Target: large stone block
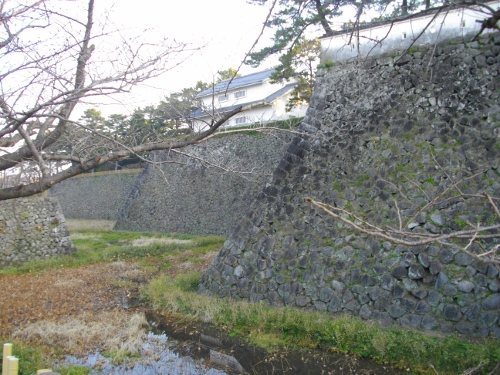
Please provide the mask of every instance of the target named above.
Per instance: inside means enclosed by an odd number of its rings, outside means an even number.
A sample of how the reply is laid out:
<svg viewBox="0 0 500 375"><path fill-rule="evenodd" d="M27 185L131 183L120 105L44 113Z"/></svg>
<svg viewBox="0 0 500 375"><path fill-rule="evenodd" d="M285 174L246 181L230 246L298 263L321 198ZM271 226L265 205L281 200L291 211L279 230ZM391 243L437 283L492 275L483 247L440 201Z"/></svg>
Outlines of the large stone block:
<svg viewBox="0 0 500 375"><path fill-rule="evenodd" d="M492 168L497 168L493 118L498 110L498 97L490 94L499 90L496 67L484 60L484 67L477 70L475 58L488 51L488 42L477 45L477 50L465 49L459 40L456 45L437 46L438 61L431 47L422 47L415 56L407 55L402 65L371 64L369 73L355 64L342 64L318 78L311 102L316 103L308 112L301 129L308 132L307 147L301 147L301 137L297 137L289 148L285 161L280 168L287 168L287 172L274 177L261 186L262 199L257 198L251 208L260 210L262 221L253 243L262 244L265 238L274 238L273 254L275 276L262 281L271 291L278 284L277 295L285 293L284 304L316 308L334 313L344 312L390 324L396 319L403 326L427 330L438 329L443 332L494 336L498 330L499 290L498 268L474 259L457 248L438 243L409 246L398 244L399 240L426 239L430 235L450 234L463 228L465 222L485 222L491 210L488 202L473 195L480 191L500 192L500 178ZM329 209L358 225L370 228L399 228L407 234L400 234L393 245L386 239L382 242L356 230L349 223L336 219L305 201L307 196L330 205ZM458 197L451 183L450 176L468 196ZM266 254L246 244L243 253L256 253L264 259ZM291 280L301 284L302 290L282 289ZM432 75L422 69L422 61L429 61ZM479 170L484 170L486 178L469 178ZM368 89L352 94L352 84ZM474 252L482 251L473 244L468 249ZM204 285L210 285L210 279L204 279Z"/></svg>

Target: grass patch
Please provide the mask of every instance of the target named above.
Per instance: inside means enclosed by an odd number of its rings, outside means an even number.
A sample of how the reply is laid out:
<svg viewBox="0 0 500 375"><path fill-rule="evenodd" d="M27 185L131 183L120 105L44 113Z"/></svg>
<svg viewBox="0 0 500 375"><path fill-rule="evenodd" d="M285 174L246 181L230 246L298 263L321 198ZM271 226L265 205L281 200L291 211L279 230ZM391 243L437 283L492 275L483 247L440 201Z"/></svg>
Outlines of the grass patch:
<svg viewBox="0 0 500 375"><path fill-rule="evenodd" d="M172 235L159 233L116 231L112 231L109 227L105 228L85 225L84 221L74 221L71 237L77 249L75 253L54 258L29 262L21 265L0 270L0 274L20 274L34 272L63 267L72 268L90 264L128 260L138 260L146 258L148 263L152 263L158 266L167 261L167 257L184 257L188 254L191 262L199 262L201 257L205 254L220 249L225 241L223 237L215 236L199 237L191 235Z"/></svg>
<svg viewBox="0 0 500 375"><path fill-rule="evenodd" d="M47 368L47 358L44 354L43 348L38 348L32 347L18 340L7 340L1 337L0 338L0 342L2 345L2 350L0 350L0 369L2 368L3 358L3 343L12 343L12 356L19 358L19 374L35 374L38 369Z"/></svg>
<svg viewBox="0 0 500 375"><path fill-rule="evenodd" d="M327 69L329 69L335 66L335 63L331 61L326 61L322 63L317 66L318 69L322 68Z"/></svg>
<svg viewBox="0 0 500 375"><path fill-rule="evenodd" d="M412 47L408 49L408 54L412 56L417 52L419 51L419 47L415 46Z"/></svg>
<svg viewBox="0 0 500 375"><path fill-rule="evenodd" d="M252 303L213 298L188 292L181 282L167 278L159 278L151 282L148 288L143 291L143 295L155 308L187 320L206 322L228 330L236 335L244 335L253 343L269 350L276 350L282 345L304 348L319 348L332 352L347 353L402 368L410 368L413 374L435 374L428 364L431 363L441 375L461 373L466 369L476 366L480 361L489 362L490 371L500 359L500 347L495 340L487 341L483 344L477 344L452 336L440 338L397 327L384 329L376 323L346 316L333 316L320 312L301 311L290 308L273 308L261 303Z"/></svg>
<svg viewBox="0 0 500 375"><path fill-rule="evenodd" d="M431 175L429 175L427 179L423 182L426 183L430 184L438 187L439 183L435 181L433 176Z"/></svg>
<svg viewBox="0 0 500 375"><path fill-rule="evenodd" d="M455 218L454 221L456 225L461 229L459 230L462 230L467 227L467 222L464 220L460 220L462 219Z"/></svg>
<svg viewBox="0 0 500 375"><path fill-rule="evenodd" d="M358 186L358 187L363 185L366 181L370 179L370 176L368 174L364 174L355 181L355 185Z"/></svg>
<svg viewBox="0 0 500 375"><path fill-rule="evenodd" d="M462 373L466 369L476 366L480 361L489 363L486 373L500 360L500 347L497 340L472 343L454 336L442 338L396 327L384 329L377 324L346 316L332 316L326 313L297 310L290 308L272 308L264 304L213 298L194 293L201 276L185 267L185 272L176 278L164 277L153 280L142 292L143 296L154 308L186 320L206 322L227 330L233 335L242 335L255 344L270 350L280 350L281 346L304 348L320 348L329 352L344 353L411 370L415 374L435 374L429 365L430 362L441 375ZM33 264L8 271L18 273L54 268L76 266L100 262L113 262L116 267L125 267L123 273L133 278L136 269L127 269L119 260L138 260L142 267L152 266L165 269L181 262L194 262L205 254L219 249L225 240L220 237L199 237L184 235L166 235L151 233L111 232L105 229L93 229L83 228L72 231L78 251L74 254ZM125 345L130 341L120 335L128 330L125 323L116 323L115 328L98 326L103 321L121 321L112 317L104 319L101 311L96 319L78 316L79 325L67 319L61 319L56 322L38 322L23 329L14 343L24 339L31 347L20 343L15 346L14 354L21 358L22 374L33 374L37 368L50 368L40 349L33 348L60 341L65 348L73 341L80 343L97 341L102 342L102 332L113 333L111 339L118 338L119 345L103 344L102 348L115 362L134 357L134 352ZM74 367L56 370L65 374L85 374L87 369ZM134 331L130 340L140 338L144 331ZM130 279L117 280L117 285L129 286ZM74 328L73 339L66 335ZM92 335L99 331L99 337ZM22 350L24 354L16 354Z"/></svg>
<svg viewBox="0 0 500 375"><path fill-rule="evenodd" d="M80 366L62 366L64 367L60 367L56 368L56 371L62 375L88 375L91 371L91 369L86 367Z"/></svg>
<svg viewBox="0 0 500 375"><path fill-rule="evenodd" d="M332 183L332 189L335 190L339 191L339 192L343 190L340 182L337 181Z"/></svg>
<svg viewBox="0 0 500 375"><path fill-rule="evenodd" d="M201 276L199 273L187 273L189 274L179 275L174 281L174 283L181 291L186 292L195 292L200 282Z"/></svg>

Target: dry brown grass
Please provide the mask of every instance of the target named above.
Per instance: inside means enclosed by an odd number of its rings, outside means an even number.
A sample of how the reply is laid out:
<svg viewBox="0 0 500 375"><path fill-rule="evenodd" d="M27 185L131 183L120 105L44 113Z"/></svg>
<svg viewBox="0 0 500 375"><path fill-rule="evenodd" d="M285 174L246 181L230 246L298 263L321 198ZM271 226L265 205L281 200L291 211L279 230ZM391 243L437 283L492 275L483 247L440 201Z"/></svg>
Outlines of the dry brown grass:
<svg viewBox="0 0 500 375"><path fill-rule="evenodd" d="M115 261L117 262L110 263L109 266L113 271L111 273L116 274L119 279L131 279L139 277L145 274L141 268L138 263L134 263L119 261Z"/></svg>
<svg viewBox="0 0 500 375"><path fill-rule="evenodd" d="M78 229L80 230L85 229L95 229L112 230L116 222L115 220L94 220L72 219L66 219L67 226L70 231Z"/></svg>
<svg viewBox="0 0 500 375"><path fill-rule="evenodd" d="M147 246L155 244L193 244L193 241L189 240L185 240L170 238L147 238L143 237L136 240L132 241L132 246Z"/></svg>
<svg viewBox="0 0 500 375"><path fill-rule="evenodd" d="M80 239L88 239L95 238L95 235L82 233L71 233L71 240ZM70 230L71 231L72 231L71 227Z"/></svg>
<svg viewBox="0 0 500 375"><path fill-rule="evenodd" d="M97 314L116 307L117 301L121 301L123 293L130 293L130 289L126 291L115 287L116 282L136 276L140 270L136 264L119 264L100 264L68 269L64 268L47 270L48 271L19 275L0 275L0 305L2 309L0 316L0 335L8 336L18 328L23 328L38 321L63 319L78 315L85 311L89 311Z"/></svg>
<svg viewBox="0 0 500 375"><path fill-rule="evenodd" d="M122 310L113 310L96 313L85 312L76 316L72 316L57 320L44 320L33 323L20 330L14 332L13 336L28 343L36 345L46 345L52 347L63 348L65 353L80 356L87 354L96 350L109 353L112 357L122 357L129 354L137 354L141 348L146 336L145 329L147 322L143 313L129 313Z"/></svg>

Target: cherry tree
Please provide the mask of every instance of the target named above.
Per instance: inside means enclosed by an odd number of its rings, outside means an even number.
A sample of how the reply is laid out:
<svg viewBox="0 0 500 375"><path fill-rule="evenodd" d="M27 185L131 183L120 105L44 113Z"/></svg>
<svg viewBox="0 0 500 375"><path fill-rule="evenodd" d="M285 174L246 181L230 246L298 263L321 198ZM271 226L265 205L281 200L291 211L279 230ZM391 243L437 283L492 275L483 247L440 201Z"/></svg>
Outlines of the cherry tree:
<svg viewBox="0 0 500 375"><path fill-rule="evenodd" d="M88 0L85 11L75 9L81 6L80 2L65 2L0 0L0 170L5 174L30 166L30 177L0 190L0 200L29 196L45 191L60 181L92 169L104 163L125 158L130 155L157 150L176 149L200 142L212 134L228 119L243 109L239 107L218 117L202 132L173 137L167 132L159 132L154 128L147 134L142 133L139 143L137 136L118 137L108 127L93 127L75 118L75 107L80 103L94 103L102 98L130 91L134 86L159 75L179 64L187 50L186 45L164 39L156 40L140 35L129 35L116 30L109 31L109 23L95 16L94 0ZM63 164L67 168L50 168L55 165Z"/></svg>

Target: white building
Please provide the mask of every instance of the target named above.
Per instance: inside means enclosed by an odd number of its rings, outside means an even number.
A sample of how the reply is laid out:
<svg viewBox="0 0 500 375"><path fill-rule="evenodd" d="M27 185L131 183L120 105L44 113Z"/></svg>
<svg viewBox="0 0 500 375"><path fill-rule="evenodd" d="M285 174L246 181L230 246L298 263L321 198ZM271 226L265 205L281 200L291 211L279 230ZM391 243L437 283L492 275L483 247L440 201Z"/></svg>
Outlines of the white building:
<svg viewBox="0 0 500 375"><path fill-rule="evenodd" d="M471 4L467 6L461 4L451 5L443 9L431 9L412 15L388 21L363 25L359 28L336 32L332 35L321 38L321 63L332 62L390 53L396 56L411 47L417 48L422 45L430 45L459 37L472 39L480 30L482 24L478 22L492 16L482 4ZM500 5L500 0L483 3L494 10L498 9ZM484 34L495 31L486 29Z"/></svg>
<svg viewBox="0 0 500 375"><path fill-rule="evenodd" d="M225 123L224 126L243 126L258 123L266 123L272 121L289 119L295 117L304 117L308 105L303 105L293 109L289 112L286 111L286 105L296 83L292 81L282 84L270 82L270 75L274 72L274 68L244 76L236 77L232 80L223 81L197 95L202 107L192 113L193 126L196 131L205 129L213 120L217 121L221 114L232 110L239 106L253 105L251 109L239 113Z"/></svg>

